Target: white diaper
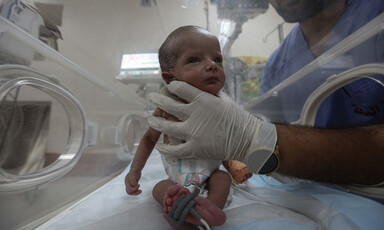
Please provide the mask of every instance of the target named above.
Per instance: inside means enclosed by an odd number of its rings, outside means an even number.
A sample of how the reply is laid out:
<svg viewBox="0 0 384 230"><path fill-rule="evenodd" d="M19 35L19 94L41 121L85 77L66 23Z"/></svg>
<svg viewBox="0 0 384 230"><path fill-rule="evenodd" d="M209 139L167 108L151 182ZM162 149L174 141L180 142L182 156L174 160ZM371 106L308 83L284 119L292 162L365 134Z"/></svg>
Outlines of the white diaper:
<svg viewBox="0 0 384 230"><path fill-rule="evenodd" d="M188 158L184 159L176 158L172 158L166 157L162 155L162 161L166 172L169 177L169 179L182 186L190 184L194 184L198 187L216 170L218 170L222 162L218 160L200 159L194 159Z"/></svg>

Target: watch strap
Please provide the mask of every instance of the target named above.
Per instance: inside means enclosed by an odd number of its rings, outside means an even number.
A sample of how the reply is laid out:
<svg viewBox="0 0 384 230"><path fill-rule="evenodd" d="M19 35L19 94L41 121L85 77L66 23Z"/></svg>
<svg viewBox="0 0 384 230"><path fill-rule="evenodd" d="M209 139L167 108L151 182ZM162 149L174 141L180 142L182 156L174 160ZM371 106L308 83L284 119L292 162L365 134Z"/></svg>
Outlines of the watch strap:
<svg viewBox="0 0 384 230"><path fill-rule="evenodd" d="M263 174L269 176L275 172L278 168L279 164L279 148L277 144L274 151L271 155L266 162L259 171L258 174Z"/></svg>

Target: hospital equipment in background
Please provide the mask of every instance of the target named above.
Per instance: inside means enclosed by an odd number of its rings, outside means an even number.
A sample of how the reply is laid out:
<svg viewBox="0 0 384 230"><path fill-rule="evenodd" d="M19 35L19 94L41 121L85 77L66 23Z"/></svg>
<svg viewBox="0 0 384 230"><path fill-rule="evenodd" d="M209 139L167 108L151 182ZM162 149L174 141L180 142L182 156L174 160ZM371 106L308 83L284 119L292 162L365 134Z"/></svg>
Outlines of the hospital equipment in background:
<svg viewBox="0 0 384 230"><path fill-rule="evenodd" d="M140 86L136 92L139 96L146 99L147 110L153 110L153 106L152 106L148 99L148 95L153 92L159 92L162 86L166 86L161 76L161 72L158 57L158 53L138 53L136 54L124 54L122 58L120 71L119 75L114 78L124 84L139 84Z"/></svg>
<svg viewBox="0 0 384 230"><path fill-rule="evenodd" d="M258 15L263 14L268 10L269 4L269 0L253 1L249 0L240 2L224 0L211 0L211 3L216 4L218 14L220 31L218 37L223 51L224 61L224 68L227 76L225 86L224 88L229 96L233 98L239 103L243 103L242 97L243 91L241 82L252 78L252 73L256 73L250 68L248 67L246 63L237 57L231 57L231 49L234 43L238 38L242 31L243 24L252 19L256 18ZM257 68L257 72L261 72L264 66L262 65L254 65L253 70Z"/></svg>

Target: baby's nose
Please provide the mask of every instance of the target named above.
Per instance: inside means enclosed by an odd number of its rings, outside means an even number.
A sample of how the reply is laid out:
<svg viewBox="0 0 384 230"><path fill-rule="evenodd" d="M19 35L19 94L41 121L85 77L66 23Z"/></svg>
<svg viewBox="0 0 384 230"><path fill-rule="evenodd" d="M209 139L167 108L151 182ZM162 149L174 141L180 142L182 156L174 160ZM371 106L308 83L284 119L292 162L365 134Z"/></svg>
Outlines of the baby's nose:
<svg viewBox="0 0 384 230"><path fill-rule="evenodd" d="M212 70L217 70L217 63L213 61L208 61L210 62L206 65L206 69L207 71Z"/></svg>

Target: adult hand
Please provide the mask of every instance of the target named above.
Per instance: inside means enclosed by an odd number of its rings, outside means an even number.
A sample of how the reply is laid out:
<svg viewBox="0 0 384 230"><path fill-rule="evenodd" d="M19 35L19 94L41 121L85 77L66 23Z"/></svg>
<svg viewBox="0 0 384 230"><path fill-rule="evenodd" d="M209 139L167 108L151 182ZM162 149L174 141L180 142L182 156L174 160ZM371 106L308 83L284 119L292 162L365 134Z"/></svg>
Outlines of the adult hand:
<svg viewBox="0 0 384 230"><path fill-rule="evenodd" d="M185 141L185 143L174 145L160 143L156 145L160 153L168 156L182 158L188 157L197 158L205 158L221 160L227 160L231 159L241 161L246 164L250 171L257 173L272 153L275 146L277 137L275 125L269 123L263 122L246 111L226 95L222 94L218 97L202 91L184 82L178 81L173 81L167 86L169 91L174 94L185 100L187 104L179 102L160 94L151 94L150 98L155 105L178 118L181 122L170 121L157 117L151 116L148 120L151 127L165 134Z"/></svg>

